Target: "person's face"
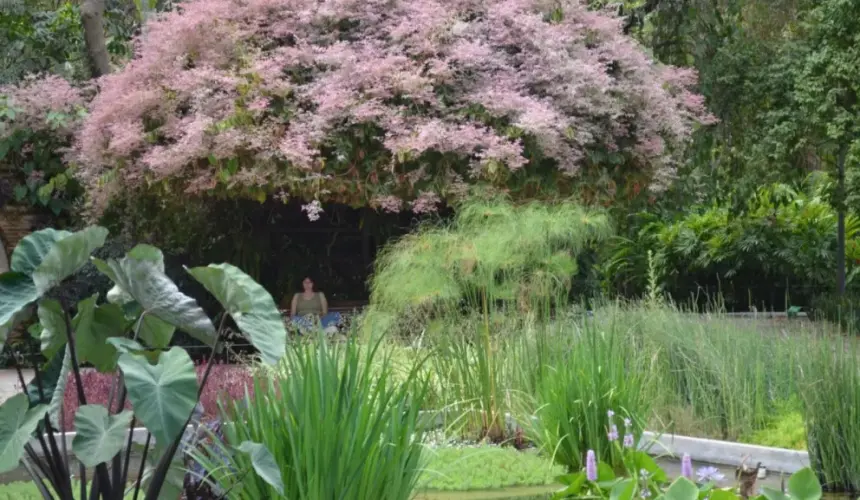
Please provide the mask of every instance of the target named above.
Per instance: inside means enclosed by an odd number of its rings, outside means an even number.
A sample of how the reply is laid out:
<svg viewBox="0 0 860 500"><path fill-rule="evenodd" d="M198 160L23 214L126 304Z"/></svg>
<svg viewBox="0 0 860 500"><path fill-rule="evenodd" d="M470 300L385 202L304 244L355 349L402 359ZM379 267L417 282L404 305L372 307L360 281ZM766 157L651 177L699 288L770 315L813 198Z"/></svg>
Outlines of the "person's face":
<svg viewBox="0 0 860 500"><path fill-rule="evenodd" d="M314 283L313 282L310 278L305 278L302 283L304 291L307 292L312 292L313 290Z"/></svg>

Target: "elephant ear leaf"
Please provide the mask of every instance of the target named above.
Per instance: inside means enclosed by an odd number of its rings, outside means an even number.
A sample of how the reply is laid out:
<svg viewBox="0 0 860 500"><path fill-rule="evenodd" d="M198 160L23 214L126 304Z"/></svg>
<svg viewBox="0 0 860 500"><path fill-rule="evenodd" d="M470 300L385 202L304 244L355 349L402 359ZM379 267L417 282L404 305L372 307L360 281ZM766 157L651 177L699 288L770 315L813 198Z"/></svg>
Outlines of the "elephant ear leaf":
<svg viewBox="0 0 860 500"><path fill-rule="evenodd" d="M106 407L99 405L83 405L77 411L74 419L76 433L72 443L72 450L81 462L88 467L94 467L101 463L108 461L121 451L125 443L126 433L133 417L132 411L127 410L115 415L110 415Z"/></svg>
<svg viewBox="0 0 860 500"><path fill-rule="evenodd" d="M124 378L129 400L133 406L135 415L154 436L158 444L165 446L173 441L185 428L186 422L197 404L198 386L196 374L193 363L186 351L177 346L159 355L157 364L153 365L145 356L131 352L126 352L120 355L118 363Z"/></svg>
<svg viewBox="0 0 860 500"><path fill-rule="evenodd" d="M238 268L229 264L214 264L204 267L191 268L186 270L215 297L232 317L241 331L258 350L264 362L275 365L285 354L286 332L283 320L271 295L252 278Z"/></svg>
<svg viewBox="0 0 860 500"><path fill-rule="evenodd" d="M71 235L73 233L48 228L34 232L24 237L18 244L14 250L11 258L10 267L11 271L32 275L40 265L56 242Z"/></svg>
<svg viewBox="0 0 860 500"><path fill-rule="evenodd" d="M47 405L40 405L30 408L30 403L26 395L20 393L5 401L0 407L0 473L5 473L17 468L24 453L25 446L29 441L32 434L47 411Z"/></svg>
<svg viewBox="0 0 860 500"><path fill-rule="evenodd" d="M175 284L163 271L163 264L152 258L151 253L141 252L146 258L142 259L134 258L131 254L120 260L103 261L96 259L92 260L97 268L112 280L124 292L140 305L144 314L153 314L163 321L186 332L208 345L214 345L216 333L213 323L195 300L182 293ZM165 331L160 331L159 335L163 336Z"/></svg>
<svg viewBox="0 0 860 500"><path fill-rule="evenodd" d="M39 292L43 294L76 272L88 262L93 251L101 247L107 238L108 230L99 226L92 226L76 232L56 241L33 272L33 280Z"/></svg>
<svg viewBox="0 0 860 500"><path fill-rule="evenodd" d="M241 452L249 455L254 470L262 479L276 490L279 494L284 495L284 487L282 477L277 463L270 451L262 444L249 441L243 441L237 449Z"/></svg>

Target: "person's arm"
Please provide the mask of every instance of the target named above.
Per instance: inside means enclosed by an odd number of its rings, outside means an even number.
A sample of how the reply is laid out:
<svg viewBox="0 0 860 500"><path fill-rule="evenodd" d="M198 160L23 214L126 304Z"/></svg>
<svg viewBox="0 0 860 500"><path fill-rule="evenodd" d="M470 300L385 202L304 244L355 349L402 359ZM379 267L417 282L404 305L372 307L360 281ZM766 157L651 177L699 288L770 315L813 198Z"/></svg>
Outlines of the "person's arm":
<svg viewBox="0 0 860 500"><path fill-rule="evenodd" d="M322 315L324 316L328 314L328 306L326 298L324 294L325 293L320 292L320 299L322 310Z"/></svg>
<svg viewBox="0 0 860 500"><path fill-rule="evenodd" d="M291 318L296 316L298 294L294 294L291 303L290 310L290 314Z"/></svg>

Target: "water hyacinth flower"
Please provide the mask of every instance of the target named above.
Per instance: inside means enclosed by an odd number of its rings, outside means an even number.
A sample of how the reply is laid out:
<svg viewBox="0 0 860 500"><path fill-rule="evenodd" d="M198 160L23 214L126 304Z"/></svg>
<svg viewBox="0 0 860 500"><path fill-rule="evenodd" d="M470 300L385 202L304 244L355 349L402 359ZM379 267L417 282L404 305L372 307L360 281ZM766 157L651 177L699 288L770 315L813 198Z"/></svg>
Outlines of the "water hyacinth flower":
<svg viewBox="0 0 860 500"><path fill-rule="evenodd" d="M597 471L597 465L595 453L593 450L588 450L586 457L586 476L587 480L593 482L597 481L598 476Z"/></svg>
<svg viewBox="0 0 860 500"><path fill-rule="evenodd" d="M612 424L609 431L607 435L609 440L612 441L617 441L619 438L619 433L616 425Z"/></svg>
<svg viewBox="0 0 860 500"><path fill-rule="evenodd" d="M691 458L689 454L685 453L682 458L681 465L681 476L691 480L693 479L693 470Z"/></svg>
<svg viewBox="0 0 860 500"><path fill-rule="evenodd" d="M716 467L709 466L699 468L696 472L697 478L699 483L704 483L710 481L716 482L721 481L725 478L725 475L719 471Z"/></svg>
<svg viewBox="0 0 860 500"><path fill-rule="evenodd" d="M634 442L634 436L630 433L629 432L624 435L623 442L623 446L626 448L633 448L635 443Z"/></svg>

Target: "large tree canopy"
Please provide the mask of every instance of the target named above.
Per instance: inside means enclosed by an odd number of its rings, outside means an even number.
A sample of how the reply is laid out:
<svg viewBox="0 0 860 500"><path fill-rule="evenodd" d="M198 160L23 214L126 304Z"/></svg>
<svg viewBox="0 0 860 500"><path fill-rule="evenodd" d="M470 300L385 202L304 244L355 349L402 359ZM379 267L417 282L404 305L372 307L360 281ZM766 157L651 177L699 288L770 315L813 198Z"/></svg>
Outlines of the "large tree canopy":
<svg viewBox="0 0 860 500"><path fill-rule="evenodd" d="M270 194L369 205L391 211L409 208L417 212L433 210L436 204L462 195L470 183L483 182L536 197L546 191L569 191L582 179L603 179L611 192L623 178L632 186L660 185L672 176L674 163L694 124L709 120L701 98L688 89L696 82L693 72L655 64L635 41L621 34L621 20L588 10L580 1L372 0L192 0L148 23L138 44L138 55L122 71L105 76L74 150L95 206L101 206L120 189L153 185L193 193L223 191L260 198Z"/></svg>

